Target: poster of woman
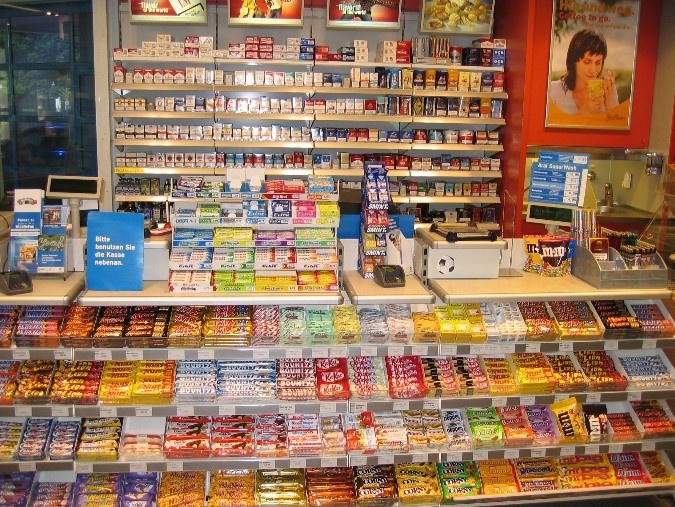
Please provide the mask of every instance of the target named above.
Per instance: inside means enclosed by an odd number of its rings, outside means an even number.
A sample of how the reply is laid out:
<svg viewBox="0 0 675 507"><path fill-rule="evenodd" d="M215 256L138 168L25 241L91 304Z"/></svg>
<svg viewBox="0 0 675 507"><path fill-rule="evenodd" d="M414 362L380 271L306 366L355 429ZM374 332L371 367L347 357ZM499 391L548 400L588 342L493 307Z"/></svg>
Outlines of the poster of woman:
<svg viewBox="0 0 675 507"><path fill-rule="evenodd" d="M570 127L592 129L628 130L630 126L639 10L639 0L553 0L553 10L546 123L546 127Z"/></svg>
<svg viewBox="0 0 675 507"><path fill-rule="evenodd" d="M229 25L242 25L265 26L269 27L278 26L302 26L303 22L303 14L304 4L303 0L229 0L228 4L229 12Z"/></svg>

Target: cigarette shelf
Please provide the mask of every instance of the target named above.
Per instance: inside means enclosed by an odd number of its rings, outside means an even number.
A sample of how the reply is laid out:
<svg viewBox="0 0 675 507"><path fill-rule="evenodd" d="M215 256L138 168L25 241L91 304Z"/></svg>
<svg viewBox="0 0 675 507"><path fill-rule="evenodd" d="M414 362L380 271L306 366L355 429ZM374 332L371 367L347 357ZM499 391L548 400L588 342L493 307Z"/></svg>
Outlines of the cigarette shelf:
<svg viewBox="0 0 675 507"><path fill-rule="evenodd" d="M413 125L439 124L446 125L465 125L478 126L482 125L501 126L506 124L504 119L498 118L469 118L459 117L437 116L413 116L411 121Z"/></svg>

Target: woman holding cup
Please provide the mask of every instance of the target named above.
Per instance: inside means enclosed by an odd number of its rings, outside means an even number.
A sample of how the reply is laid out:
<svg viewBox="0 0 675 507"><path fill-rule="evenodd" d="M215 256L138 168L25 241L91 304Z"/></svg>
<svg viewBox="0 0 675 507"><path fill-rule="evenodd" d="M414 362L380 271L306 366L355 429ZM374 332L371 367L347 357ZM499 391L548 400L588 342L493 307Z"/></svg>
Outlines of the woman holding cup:
<svg viewBox="0 0 675 507"><path fill-rule="evenodd" d="M572 37L567 51L566 62L566 71L560 79L552 82L550 86L550 100L562 111L569 114L594 114L606 112L618 105L618 95L615 80L615 73L610 69L603 73L604 65L607 55L607 44L603 35L591 30L584 29L579 31Z"/></svg>

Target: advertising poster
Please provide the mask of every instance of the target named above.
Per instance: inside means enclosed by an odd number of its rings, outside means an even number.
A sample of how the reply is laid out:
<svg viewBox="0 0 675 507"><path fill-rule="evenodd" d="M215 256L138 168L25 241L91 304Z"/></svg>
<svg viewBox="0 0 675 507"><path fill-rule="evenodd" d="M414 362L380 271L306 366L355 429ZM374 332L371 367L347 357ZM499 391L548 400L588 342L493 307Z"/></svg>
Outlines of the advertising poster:
<svg viewBox="0 0 675 507"><path fill-rule="evenodd" d="M117 290L122 291L142 290L143 286L144 216L138 213L102 212L91 212L88 216L87 239L87 259L85 272L86 286L92 290L113 291Z"/></svg>
<svg viewBox="0 0 675 507"><path fill-rule="evenodd" d="M302 26L303 22L303 16L304 4L303 0L228 0L229 16L229 25L242 25L265 26L273 27L276 26Z"/></svg>
<svg viewBox="0 0 675 507"><path fill-rule="evenodd" d="M421 0L420 5L420 33L446 34L491 35L492 29L494 4L492 0Z"/></svg>
<svg viewBox="0 0 675 507"><path fill-rule="evenodd" d="M634 82L638 21L640 6L639 0L554 0L548 83L546 127L570 127L592 129L628 130L630 126Z"/></svg>
<svg viewBox="0 0 675 507"><path fill-rule="evenodd" d="M207 0L129 0L130 8L131 22L148 23L183 24L205 24L207 21L206 6Z"/></svg>
<svg viewBox="0 0 675 507"><path fill-rule="evenodd" d="M361 30L374 29L389 29L394 30L400 28L401 0L327 0L327 28L353 28Z"/></svg>

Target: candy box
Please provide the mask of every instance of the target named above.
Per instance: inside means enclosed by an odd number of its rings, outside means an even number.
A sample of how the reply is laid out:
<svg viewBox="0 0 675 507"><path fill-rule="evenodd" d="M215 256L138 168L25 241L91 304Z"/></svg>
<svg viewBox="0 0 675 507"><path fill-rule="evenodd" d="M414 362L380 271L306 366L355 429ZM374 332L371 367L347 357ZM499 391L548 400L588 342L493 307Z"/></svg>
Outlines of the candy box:
<svg viewBox="0 0 675 507"><path fill-rule="evenodd" d="M626 300L625 303L630 313L637 318L641 325L642 329L642 336L656 338L663 337L668 338L675 335L675 322L665 307L662 301L658 300Z"/></svg>
<svg viewBox="0 0 675 507"><path fill-rule="evenodd" d="M608 352L619 372L628 379L628 389L632 390L671 388L675 380L675 370L662 349L635 349L633 350L618 350Z"/></svg>

